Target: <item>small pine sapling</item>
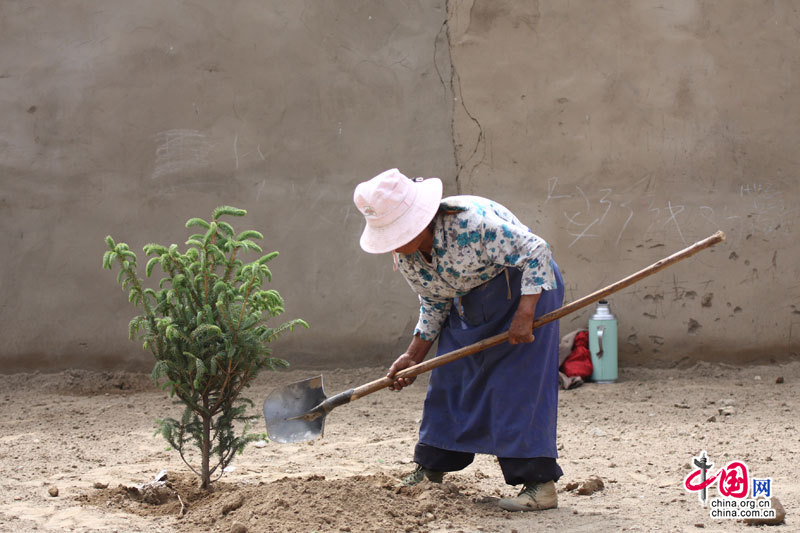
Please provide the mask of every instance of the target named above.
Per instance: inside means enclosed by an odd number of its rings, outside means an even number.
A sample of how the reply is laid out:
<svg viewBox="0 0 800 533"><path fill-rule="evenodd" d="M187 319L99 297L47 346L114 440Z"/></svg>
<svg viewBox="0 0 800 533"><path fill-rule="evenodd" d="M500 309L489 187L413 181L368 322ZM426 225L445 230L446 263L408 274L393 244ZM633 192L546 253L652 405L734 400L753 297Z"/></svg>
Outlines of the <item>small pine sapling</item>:
<svg viewBox="0 0 800 533"><path fill-rule="evenodd" d="M106 239L108 249L103 256L103 267L112 271L115 264L119 266L118 282L134 306L142 308L143 314L133 318L129 325L129 338L143 340L143 349L152 351L156 361L150 377L186 406L180 419L166 418L156 421L159 431L188 467L200 477L202 488L209 490L213 475L218 480L237 453L241 453L248 443L263 437L249 432L250 422L258 416L246 415L247 408L254 403L241 394L262 369L273 370L289 366L286 361L272 356L268 343L297 326L309 327L305 321L297 318L272 328L266 322L284 312L284 301L277 291L264 289L263 285L273 279L267 263L279 254L271 252L245 264L239 256L246 251L264 252L252 239L264 239L259 231L249 230L237 234L230 224L219 219L224 215L242 217L247 211L223 205L214 210L210 221L192 217L186 224L186 228L199 227L204 232L189 236L186 253L181 253L175 243L168 247L156 244L144 245L144 253L150 257L144 271L149 279L156 264L165 273L157 291L145 287L138 275L136 254L124 243L116 243L110 235ZM187 459L191 444L200 450L201 464L199 471ZM237 433L235 426L238 422L244 427Z"/></svg>

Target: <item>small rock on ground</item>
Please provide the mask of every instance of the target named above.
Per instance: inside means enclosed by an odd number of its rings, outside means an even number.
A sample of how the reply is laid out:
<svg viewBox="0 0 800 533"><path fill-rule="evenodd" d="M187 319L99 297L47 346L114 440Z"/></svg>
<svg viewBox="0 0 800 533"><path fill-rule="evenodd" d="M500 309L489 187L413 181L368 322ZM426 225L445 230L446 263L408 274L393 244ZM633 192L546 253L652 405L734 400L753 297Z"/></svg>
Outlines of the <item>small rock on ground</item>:
<svg viewBox="0 0 800 533"><path fill-rule="evenodd" d="M776 514L775 518L767 519L745 519L744 522L748 525L778 525L783 523L786 515L786 511L776 496L770 499L772 509L775 510Z"/></svg>
<svg viewBox="0 0 800 533"><path fill-rule="evenodd" d="M48 494L52 497L56 497L59 495L59 491L58 487L54 486L50 486L48 490Z"/></svg>
<svg viewBox="0 0 800 533"><path fill-rule="evenodd" d="M234 521L231 526L230 533L247 533L248 531L246 525L240 522L236 521Z"/></svg>
<svg viewBox="0 0 800 533"><path fill-rule="evenodd" d="M235 510L241 507L244 503L244 496L241 494L236 494L224 502L221 507L221 514L226 515Z"/></svg>
<svg viewBox="0 0 800 533"><path fill-rule="evenodd" d="M577 489L577 493L581 495L590 495L596 492L604 489L604 483L600 478L596 476L592 476L587 480L582 483Z"/></svg>
<svg viewBox="0 0 800 533"><path fill-rule="evenodd" d="M173 499L174 499L174 492L168 487L158 483L151 483L151 484L144 485L139 493L142 501L145 503L152 505L161 505L166 503Z"/></svg>

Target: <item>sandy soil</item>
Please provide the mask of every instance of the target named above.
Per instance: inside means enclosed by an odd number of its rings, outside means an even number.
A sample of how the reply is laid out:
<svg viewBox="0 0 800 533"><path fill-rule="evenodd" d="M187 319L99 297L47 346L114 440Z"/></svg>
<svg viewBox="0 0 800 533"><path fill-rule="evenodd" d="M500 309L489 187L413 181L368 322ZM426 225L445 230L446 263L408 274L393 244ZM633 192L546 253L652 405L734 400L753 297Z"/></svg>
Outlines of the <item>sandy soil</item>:
<svg viewBox="0 0 800 533"><path fill-rule="evenodd" d="M624 369L617 384L588 384L560 395L559 446L564 476L559 483L559 509L538 513L508 513L495 507L496 499L517 492L504 484L495 459L481 455L467 470L447 476L442 486L425 483L412 489L398 487L397 478L412 469L410 461L425 390L424 378L401 393L382 391L330 413L324 438L306 444L250 446L209 495L200 492L182 461L152 429L155 417L179 413L179 409L143 375L78 372L0 376L0 531L141 531L164 532L207 531L533 531L551 528L562 531L750 531L756 529L736 521L711 519L694 494L685 493L682 483L692 458L703 448L718 467L736 459L746 462L753 477L772 478L773 491L787 510L786 524L777 530L798 530L794 511L800 502L797 414L800 403L800 361L767 366L739 367L704 363L668 370ZM324 371L328 395L382 376L382 368ZM248 395L259 404L269 391L284 384L316 374L310 370L263 374ZM168 489L145 502L133 498L129 487L149 481L162 469L169 471ZM598 475L606 488L587 497L565 487Z"/></svg>

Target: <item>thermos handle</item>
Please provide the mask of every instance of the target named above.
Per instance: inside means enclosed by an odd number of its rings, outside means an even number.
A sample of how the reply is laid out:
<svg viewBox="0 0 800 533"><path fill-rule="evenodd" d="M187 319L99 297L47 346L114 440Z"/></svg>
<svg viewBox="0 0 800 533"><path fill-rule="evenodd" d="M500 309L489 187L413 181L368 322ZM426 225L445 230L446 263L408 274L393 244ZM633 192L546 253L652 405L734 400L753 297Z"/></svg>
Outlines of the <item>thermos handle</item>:
<svg viewBox="0 0 800 533"><path fill-rule="evenodd" d="M599 358L603 356L603 337L605 326L598 326L596 331L597 335L598 343L598 351L596 355Z"/></svg>

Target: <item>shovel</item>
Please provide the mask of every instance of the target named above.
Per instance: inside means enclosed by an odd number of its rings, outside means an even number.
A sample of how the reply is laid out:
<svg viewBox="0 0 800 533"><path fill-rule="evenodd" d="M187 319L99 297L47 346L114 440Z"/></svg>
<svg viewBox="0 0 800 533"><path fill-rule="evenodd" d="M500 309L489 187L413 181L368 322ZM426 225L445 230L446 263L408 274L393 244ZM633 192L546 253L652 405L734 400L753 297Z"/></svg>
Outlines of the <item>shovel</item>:
<svg viewBox="0 0 800 533"><path fill-rule="evenodd" d="M274 442L291 443L307 441L322 435L326 416L333 409L390 386L394 380L384 377L327 398L324 391L322 375L290 384L282 389L274 391L266 398L263 409L268 435ZM636 282L702 250L725 240L725 232L720 231L619 281L536 319L533 324L534 329L589 305ZM397 372L395 378L411 378L448 363L505 342L508 338L508 331L467 346L427 360Z"/></svg>

